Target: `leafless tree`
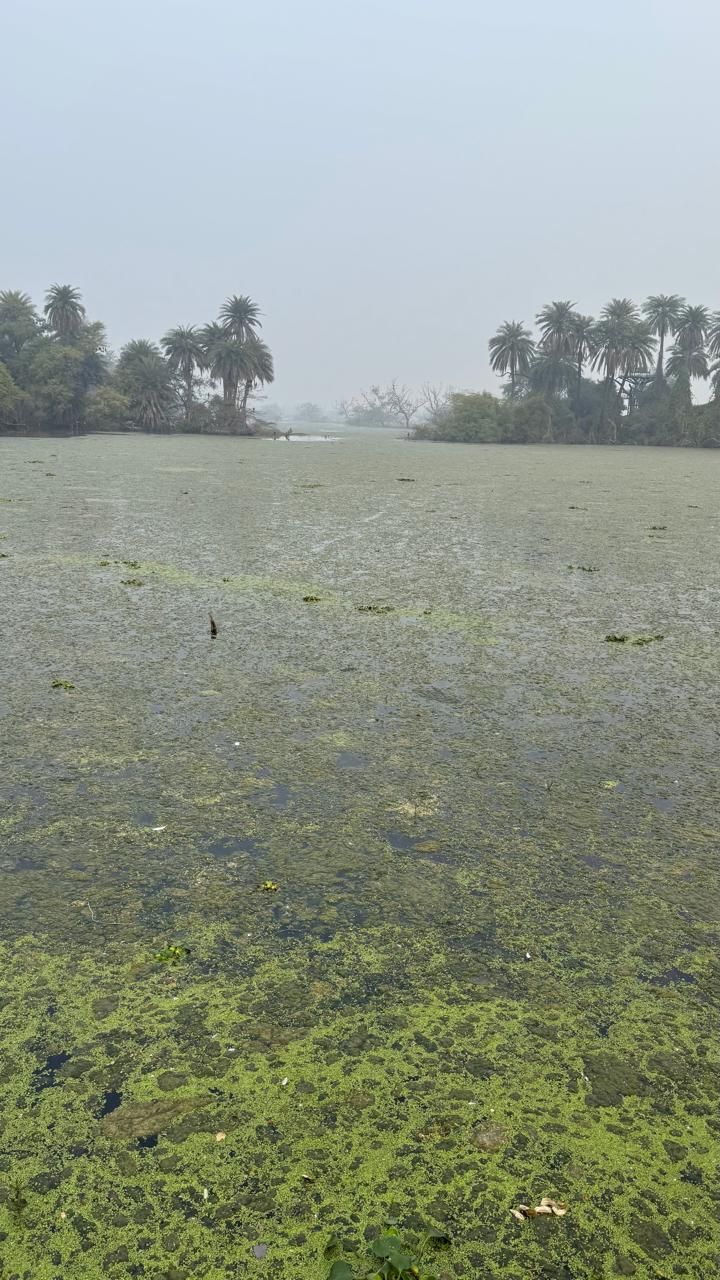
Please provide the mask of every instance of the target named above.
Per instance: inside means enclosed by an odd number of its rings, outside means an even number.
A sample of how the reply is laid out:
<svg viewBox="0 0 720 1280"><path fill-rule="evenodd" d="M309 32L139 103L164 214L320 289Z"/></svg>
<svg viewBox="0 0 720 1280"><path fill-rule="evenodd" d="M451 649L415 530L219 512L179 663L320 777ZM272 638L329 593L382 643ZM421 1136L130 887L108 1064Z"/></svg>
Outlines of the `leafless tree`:
<svg viewBox="0 0 720 1280"><path fill-rule="evenodd" d="M435 384L423 383L422 393L424 402L424 406L431 420L435 418L446 408L450 391L441 384Z"/></svg>
<svg viewBox="0 0 720 1280"><path fill-rule="evenodd" d="M358 397L340 402L338 412L357 425L402 426L410 434L418 414L424 411L432 413L441 408L445 400L445 389L427 384L419 391L415 391L395 379L385 387L375 383L367 390L363 390Z"/></svg>
<svg viewBox="0 0 720 1280"><path fill-rule="evenodd" d="M400 419L408 433L410 432L413 418L426 406L426 400L424 392L415 392L394 379L389 386L385 389L384 394L390 413Z"/></svg>

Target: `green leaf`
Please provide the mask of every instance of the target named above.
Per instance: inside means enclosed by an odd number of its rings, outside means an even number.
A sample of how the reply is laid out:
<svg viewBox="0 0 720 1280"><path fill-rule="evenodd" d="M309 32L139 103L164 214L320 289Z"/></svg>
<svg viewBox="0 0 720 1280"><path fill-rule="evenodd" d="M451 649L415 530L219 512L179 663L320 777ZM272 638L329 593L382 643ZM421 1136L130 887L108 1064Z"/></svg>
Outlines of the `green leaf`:
<svg viewBox="0 0 720 1280"><path fill-rule="evenodd" d="M328 1276L328 1280L353 1280L353 1272L351 1267L347 1262L341 1261L335 1261L331 1268Z"/></svg>
<svg viewBox="0 0 720 1280"><path fill-rule="evenodd" d="M333 1234L329 1238L324 1250L324 1258L329 1259L332 1255L334 1253L342 1248L342 1243L337 1234Z"/></svg>
<svg viewBox="0 0 720 1280"><path fill-rule="evenodd" d="M397 1249L387 1256L387 1260L397 1272L401 1275L413 1265L412 1258L407 1254Z"/></svg>
<svg viewBox="0 0 720 1280"><path fill-rule="evenodd" d="M385 1258L389 1258L391 1254L398 1251L399 1239L397 1234L393 1233L388 1233L377 1238L372 1245L372 1252L376 1257Z"/></svg>

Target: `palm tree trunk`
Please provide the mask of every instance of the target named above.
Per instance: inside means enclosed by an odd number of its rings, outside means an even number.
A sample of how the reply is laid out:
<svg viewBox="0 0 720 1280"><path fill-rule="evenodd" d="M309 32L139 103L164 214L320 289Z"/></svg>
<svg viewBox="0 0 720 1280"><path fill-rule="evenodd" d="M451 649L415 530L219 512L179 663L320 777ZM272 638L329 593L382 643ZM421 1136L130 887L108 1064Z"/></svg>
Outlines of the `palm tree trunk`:
<svg viewBox="0 0 720 1280"><path fill-rule="evenodd" d="M606 375L602 399L601 403L600 420L599 424L601 431L604 430L605 423L607 415L607 408L611 383L613 382L613 378L612 373L608 371Z"/></svg>
<svg viewBox="0 0 720 1280"><path fill-rule="evenodd" d="M247 426L247 405L249 396L252 386L252 379L248 378L245 381L241 406L241 414L243 425Z"/></svg>
<svg viewBox="0 0 720 1280"><path fill-rule="evenodd" d="M578 355L577 370L577 378L576 399L579 404L581 393L583 358L582 352Z"/></svg>
<svg viewBox="0 0 720 1280"><path fill-rule="evenodd" d="M191 365L186 375L185 419L188 421L190 417L192 407L193 391L193 369Z"/></svg>
<svg viewBox="0 0 720 1280"><path fill-rule="evenodd" d="M656 371L656 377L659 381L663 377L664 367L664 350L665 330L662 326L659 331L659 347Z"/></svg>

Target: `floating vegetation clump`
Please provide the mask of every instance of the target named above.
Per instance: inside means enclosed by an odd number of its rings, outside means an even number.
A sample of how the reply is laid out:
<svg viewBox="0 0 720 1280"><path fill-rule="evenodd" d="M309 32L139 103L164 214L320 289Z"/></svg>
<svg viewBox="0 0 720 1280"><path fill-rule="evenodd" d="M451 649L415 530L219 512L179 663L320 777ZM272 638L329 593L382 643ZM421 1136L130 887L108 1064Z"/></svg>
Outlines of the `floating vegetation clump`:
<svg viewBox="0 0 720 1280"><path fill-rule="evenodd" d="M446 1232L431 1228L420 1233L400 1232L394 1222L388 1222L383 1230L362 1250L358 1249L362 1256L352 1262L336 1258L327 1274L327 1280L360 1280L371 1275L384 1280L439 1280L439 1273L433 1264L437 1261L437 1256L450 1242L450 1237ZM342 1249L342 1243L337 1236L332 1236L325 1252L331 1256L336 1249Z"/></svg>
<svg viewBox="0 0 720 1280"><path fill-rule="evenodd" d="M176 944L170 944L155 953L154 960L156 963L170 966L176 966L186 959L190 954L190 949L184 945Z"/></svg>
<svg viewBox="0 0 720 1280"><path fill-rule="evenodd" d="M657 641L661 641L665 638L663 634L647 635L633 635L625 633L609 633L605 638L605 642L609 643L626 644L636 646L643 646Z"/></svg>

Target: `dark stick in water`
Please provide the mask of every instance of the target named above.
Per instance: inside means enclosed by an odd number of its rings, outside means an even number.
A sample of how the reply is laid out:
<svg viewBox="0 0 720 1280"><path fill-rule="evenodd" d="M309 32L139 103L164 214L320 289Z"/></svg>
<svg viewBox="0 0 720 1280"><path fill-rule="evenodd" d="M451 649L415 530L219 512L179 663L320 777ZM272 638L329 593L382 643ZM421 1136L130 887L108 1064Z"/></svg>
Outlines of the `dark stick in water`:
<svg viewBox="0 0 720 1280"><path fill-rule="evenodd" d="M212 613L209 614L210 626L210 635L212 639L216 638L218 634L218 630L217 625L213 617Z"/></svg>

